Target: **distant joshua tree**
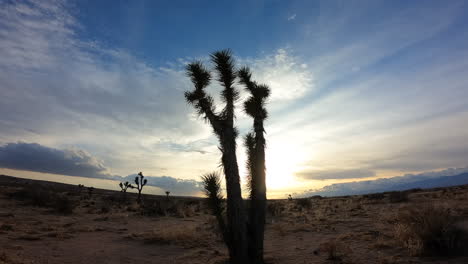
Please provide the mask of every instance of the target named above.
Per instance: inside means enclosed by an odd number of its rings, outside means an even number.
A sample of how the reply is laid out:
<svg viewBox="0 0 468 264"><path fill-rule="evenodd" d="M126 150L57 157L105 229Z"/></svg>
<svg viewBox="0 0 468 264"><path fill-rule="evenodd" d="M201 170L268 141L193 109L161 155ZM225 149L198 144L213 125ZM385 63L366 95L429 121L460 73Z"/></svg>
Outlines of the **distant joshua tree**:
<svg viewBox="0 0 468 264"><path fill-rule="evenodd" d="M121 189L122 194L123 193L122 197L125 202L126 199L126 193L128 188L132 189L135 188L134 186L127 181L125 182L120 182L119 185Z"/></svg>
<svg viewBox="0 0 468 264"><path fill-rule="evenodd" d="M140 205L141 201L141 192L143 188L147 183L147 179L145 179L141 171L140 173L139 171L138 176L135 177L135 185L137 186L133 188L136 188L138 190L138 194L137 201Z"/></svg>
<svg viewBox="0 0 468 264"><path fill-rule="evenodd" d="M92 198L93 190L94 192L94 187L88 187L88 194L89 198Z"/></svg>
<svg viewBox="0 0 468 264"><path fill-rule="evenodd" d="M78 194L81 195L83 188L84 190L84 185L80 184L78 184Z"/></svg>
<svg viewBox="0 0 468 264"><path fill-rule="evenodd" d="M264 127L263 123L267 116L267 112L264 106L265 102L269 95L269 88L265 85L261 85L251 80L250 70L246 68L236 71L230 49L211 53L211 60L217 73L217 80L223 88L221 97L225 104L224 108L219 112L216 111L213 98L205 93L205 88L209 85L212 78L210 73L199 60L187 65L187 74L191 79L195 90L184 93L187 102L193 105L199 115L211 124L212 128L220 143L221 158L226 182L227 204L227 224L220 215L223 210L221 206L220 183L219 177L216 173L208 174L202 177L207 195L222 232L224 240L228 247L231 263L237 264L246 263L263 263L263 241L265 220L266 202L265 167L265 148ZM245 144L247 148L250 196L252 202L247 219L241 192L237 159L236 154L236 139L238 134L234 124L234 111L235 101L239 98L239 93L234 86L237 76L251 96L244 103L244 111L254 119L253 131L245 137Z"/></svg>
<svg viewBox="0 0 468 264"><path fill-rule="evenodd" d="M166 193L165 191L167 199L169 199L169 197L170 191L166 191Z"/></svg>

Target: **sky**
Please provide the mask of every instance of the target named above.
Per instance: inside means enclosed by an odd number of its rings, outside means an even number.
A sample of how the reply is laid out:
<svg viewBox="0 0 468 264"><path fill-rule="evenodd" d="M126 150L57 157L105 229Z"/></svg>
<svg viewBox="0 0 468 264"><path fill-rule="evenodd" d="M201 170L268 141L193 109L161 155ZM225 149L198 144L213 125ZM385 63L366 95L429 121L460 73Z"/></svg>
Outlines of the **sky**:
<svg viewBox="0 0 468 264"><path fill-rule="evenodd" d="M183 92L193 88L183 69L188 62L202 59L210 69L209 54L222 49L231 48L238 66L250 66L255 80L270 86L272 94L268 103L269 118L266 122L268 197L280 197L348 182L371 181L395 176L445 170L449 168L467 168L468 158L468 1L377 1L290 1L270 0L260 1L77 1L56 0L18 1L0 0L0 173L11 175L68 181L73 176L85 177L82 181L98 179L129 180L140 171L150 178L150 184L179 195L200 195L200 175L219 169L220 154L211 127L196 115L194 109L185 102ZM236 123L242 136L250 130L253 122L238 108ZM245 177L245 151L239 138L238 157L241 176ZM220 86L214 83L208 90L218 100ZM238 107L246 96L242 91Z"/></svg>

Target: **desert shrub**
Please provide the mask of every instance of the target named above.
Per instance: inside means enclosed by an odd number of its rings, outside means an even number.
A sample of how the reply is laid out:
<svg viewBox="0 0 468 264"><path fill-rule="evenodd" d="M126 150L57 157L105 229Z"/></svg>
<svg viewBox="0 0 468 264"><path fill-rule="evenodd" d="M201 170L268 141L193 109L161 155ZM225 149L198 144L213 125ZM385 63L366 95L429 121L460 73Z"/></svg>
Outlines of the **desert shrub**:
<svg viewBox="0 0 468 264"><path fill-rule="evenodd" d="M267 211L272 217L276 217L281 215L285 209L285 207L279 202L269 201L267 204Z"/></svg>
<svg viewBox="0 0 468 264"><path fill-rule="evenodd" d="M166 203L162 203L161 201L157 200L156 201L148 202L145 203L141 205L140 210L141 214L147 216L166 216L167 214L167 208Z"/></svg>
<svg viewBox="0 0 468 264"><path fill-rule="evenodd" d="M312 204L311 200L308 198L299 198L301 199L296 199L296 203L300 208L304 208L307 209L311 208Z"/></svg>
<svg viewBox="0 0 468 264"><path fill-rule="evenodd" d="M53 206L52 206L55 211L62 214L69 214L73 213L73 211L76 205L74 201L68 197L64 195L56 195L54 201Z"/></svg>
<svg viewBox="0 0 468 264"><path fill-rule="evenodd" d="M396 191L398 192L393 192L389 193L389 199L390 203L399 203L406 202L409 200L408 197L408 192L402 191Z"/></svg>
<svg viewBox="0 0 468 264"><path fill-rule="evenodd" d="M466 231L460 228L457 224L457 218L451 213L450 209L440 207L436 207L432 205L426 205L415 207L408 207L401 210L397 215L395 231L396 236L413 255L455 255L463 252L467 247L468 237Z"/></svg>
<svg viewBox="0 0 468 264"><path fill-rule="evenodd" d="M178 226L177 228L171 227L165 227L161 226L156 228L151 231L142 233L134 233L128 236L132 239L141 240L145 243L152 244L174 244L182 246L187 248L200 247L205 247L211 239L207 237L205 233L201 232L201 228L194 226Z"/></svg>
<svg viewBox="0 0 468 264"><path fill-rule="evenodd" d="M40 206L42 207L47 206L51 204L55 197L53 197L53 193L43 189L39 186L28 186L10 194L10 197L18 200L26 202L31 205L36 206Z"/></svg>
<svg viewBox="0 0 468 264"><path fill-rule="evenodd" d="M385 197L384 193L374 193L370 194L364 195L364 197L370 200L381 200L385 198Z"/></svg>
<svg viewBox="0 0 468 264"><path fill-rule="evenodd" d="M339 240L330 240L330 241L323 243L319 245L319 252L321 253L325 253L327 257L327 260L335 261L341 263L349 263L350 261L350 255L352 252L350 248L343 243L338 241Z"/></svg>
<svg viewBox="0 0 468 264"><path fill-rule="evenodd" d="M54 209L57 213L68 214L72 213L73 209L75 208L75 204L73 200L68 196L64 194L58 194L44 188L40 186L33 186L29 185L20 190L17 191L10 194L10 197L24 202L30 205L42 207L48 207Z"/></svg>
<svg viewBox="0 0 468 264"><path fill-rule="evenodd" d="M105 203L101 205L100 208L99 213L103 214L108 213L112 210L112 205L108 203Z"/></svg>

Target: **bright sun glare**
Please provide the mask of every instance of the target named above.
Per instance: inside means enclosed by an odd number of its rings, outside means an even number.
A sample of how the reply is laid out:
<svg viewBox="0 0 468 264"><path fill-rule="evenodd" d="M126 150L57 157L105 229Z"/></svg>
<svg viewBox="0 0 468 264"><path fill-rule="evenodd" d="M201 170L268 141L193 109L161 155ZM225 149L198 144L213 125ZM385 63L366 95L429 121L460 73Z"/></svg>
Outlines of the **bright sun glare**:
<svg viewBox="0 0 468 264"><path fill-rule="evenodd" d="M268 189L280 189L289 186L293 185L294 181L294 173L299 169L299 165L302 161L303 157L303 153L296 148L290 145L284 144L280 144L268 147L266 153L266 183Z"/></svg>

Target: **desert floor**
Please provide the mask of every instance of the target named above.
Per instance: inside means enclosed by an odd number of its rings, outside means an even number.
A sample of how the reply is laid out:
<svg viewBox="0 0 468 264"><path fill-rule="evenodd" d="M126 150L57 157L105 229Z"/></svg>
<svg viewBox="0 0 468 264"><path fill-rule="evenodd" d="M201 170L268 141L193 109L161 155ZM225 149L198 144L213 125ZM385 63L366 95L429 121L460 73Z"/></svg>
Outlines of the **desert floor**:
<svg viewBox="0 0 468 264"><path fill-rule="evenodd" d="M144 205L140 206L135 202L136 196L129 193L123 202L122 193L62 184L21 179L0 175L0 263L199 263L226 263L227 253L219 235L214 217L210 215L203 199L193 198L154 196L143 196ZM392 193L330 198L313 197L308 199L276 200L269 201L265 241L265 258L267 263L456 263L468 263L468 257L463 252L451 253L421 251L420 243L411 238L411 228L419 228L404 224L407 218L416 215L419 210L426 210L423 216L441 222L454 221L449 224L457 228L455 239L463 243L467 241L464 236L468 226L468 185L428 190L415 190L405 193Z"/></svg>

